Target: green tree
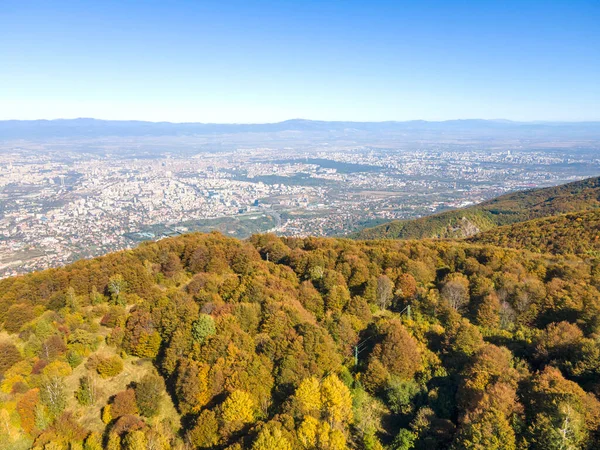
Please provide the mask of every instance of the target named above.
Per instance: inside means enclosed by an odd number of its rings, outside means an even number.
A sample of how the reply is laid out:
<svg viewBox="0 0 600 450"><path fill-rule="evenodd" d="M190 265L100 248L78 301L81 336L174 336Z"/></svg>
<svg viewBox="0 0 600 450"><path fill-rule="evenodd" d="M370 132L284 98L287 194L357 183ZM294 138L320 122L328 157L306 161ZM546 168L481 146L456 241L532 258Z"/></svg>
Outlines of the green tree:
<svg viewBox="0 0 600 450"><path fill-rule="evenodd" d="M54 418L59 416L65 408L67 403L67 399L64 381L55 375L54 377L47 377L43 378L40 388L40 397L41 401L45 406L50 414L50 416Z"/></svg>
<svg viewBox="0 0 600 450"><path fill-rule="evenodd" d="M415 442L417 438L414 432L404 428L401 428L390 446L390 450L409 450L414 449Z"/></svg>
<svg viewBox="0 0 600 450"><path fill-rule="evenodd" d="M160 410L161 400L162 395L165 389L165 385L163 379L159 376L152 374L147 374L136 384L135 391L137 405L142 416L148 417L152 417L158 414Z"/></svg>
<svg viewBox="0 0 600 450"><path fill-rule="evenodd" d="M453 449L459 450L516 450L516 444L515 433L509 422L502 413L494 409L490 409L478 415L471 421L465 424L459 432L453 444Z"/></svg>
<svg viewBox="0 0 600 450"><path fill-rule="evenodd" d="M107 288L113 302L118 305L125 305L125 300L124 295L128 286L128 284L124 278L121 274L116 274L109 278Z"/></svg>
<svg viewBox="0 0 600 450"><path fill-rule="evenodd" d="M79 379L79 387L75 393L75 396L80 405L86 406L90 406L95 404L97 396L96 380L89 374Z"/></svg>
<svg viewBox="0 0 600 450"><path fill-rule="evenodd" d="M215 324L213 319L210 315L204 314L200 314L197 320L193 323L192 328L192 335L195 341L201 344L205 341L206 338L212 336L216 333L216 329Z"/></svg>

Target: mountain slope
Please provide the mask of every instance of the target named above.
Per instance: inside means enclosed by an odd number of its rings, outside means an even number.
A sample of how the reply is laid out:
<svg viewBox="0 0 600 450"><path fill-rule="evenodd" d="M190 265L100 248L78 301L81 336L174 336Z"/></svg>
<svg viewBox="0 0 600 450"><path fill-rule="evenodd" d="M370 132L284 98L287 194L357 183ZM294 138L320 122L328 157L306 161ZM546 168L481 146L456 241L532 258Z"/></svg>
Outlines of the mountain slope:
<svg viewBox="0 0 600 450"><path fill-rule="evenodd" d="M535 252L544 252L558 254L600 254L600 209L586 212L572 213L533 220L506 226L497 227L469 238L469 242L494 245L505 247L526 249Z"/></svg>
<svg viewBox="0 0 600 450"><path fill-rule="evenodd" d="M214 233L178 236L59 268L0 281L0 437L4 448L66 449L176 449L327 450L403 448L438 450L453 448L549 448L540 444L560 435L569 414L571 448L592 449L600 436L600 341L600 280L597 262L462 242L438 241L360 241L320 238L291 239L259 234L243 242Z"/></svg>
<svg viewBox="0 0 600 450"><path fill-rule="evenodd" d="M354 235L359 239L408 239L431 238L463 238L472 236L480 232L489 230L495 227L565 213L592 210L600 207L600 176L553 187L522 191L509 194L464 209L454 210L412 220L396 221L363 230Z"/></svg>

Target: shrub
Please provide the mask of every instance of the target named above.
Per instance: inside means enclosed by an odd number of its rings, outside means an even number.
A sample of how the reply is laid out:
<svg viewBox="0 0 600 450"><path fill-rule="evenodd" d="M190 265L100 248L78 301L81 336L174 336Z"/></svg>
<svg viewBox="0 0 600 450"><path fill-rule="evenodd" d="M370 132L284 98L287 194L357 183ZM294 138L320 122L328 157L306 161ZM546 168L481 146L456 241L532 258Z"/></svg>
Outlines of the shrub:
<svg viewBox="0 0 600 450"><path fill-rule="evenodd" d="M110 410L113 418L116 418L127 415L134 415L138 413L138 409L136 401L136 395L134 389L128 389L118 393L113 397Z"/></svg>
<svg viewBox="0 0 600 450"><path fill-rule="evenodd" d="M66 358L68 363L73 369L77 367L81 364L83 360L83 356L76 351L74 350L69 350L66 356Z"/></svg>
<svg viewBox="0 0 600 450"><path fill-rule="evenodd" d="M102 358L97 362L96 369L97 373L103 378L108 378L113 377L117 375L122 372L123 368L123 361L119 356L115 355L106 358Z"/></svg>

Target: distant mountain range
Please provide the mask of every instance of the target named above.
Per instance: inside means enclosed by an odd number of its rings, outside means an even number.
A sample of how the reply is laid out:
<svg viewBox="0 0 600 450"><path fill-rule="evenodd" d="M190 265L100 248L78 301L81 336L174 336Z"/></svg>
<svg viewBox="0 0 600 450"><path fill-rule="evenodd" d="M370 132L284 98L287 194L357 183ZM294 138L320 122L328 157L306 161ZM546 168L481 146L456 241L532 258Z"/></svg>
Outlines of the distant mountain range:
<svg viewBox="0 0 600 450"><path fill-rule="evenodd" d="M115 121L82 118L76 119L41 120L12 120L0 121L0 139L79 138L89 138L111 136L120 137L143 136L176 136L251 133L280 133L284 132L334 134L350 135L354 134L375 133L379 134L460 133L464 135L515 135L540 136L596 137L600 136L600 122L516 122L505 120L482 120L478 119L432 122L419 120L400 122L391 121L377 122L319 121L296 119L276 123L256 124L173 123L169 122Z"/></svg>
<svg viewBox="0 0 600 450"><path fill-rule="evenodd" d="M501 196L474 206L445 212L412 220L395 221L359 231L355 236L360 239L411 239L434 238L466 238L502 225L508 225L561 214L594 210L600 207L600 176L558 186L517 192ZM493 243L492 235L483 242Z"/></svg>

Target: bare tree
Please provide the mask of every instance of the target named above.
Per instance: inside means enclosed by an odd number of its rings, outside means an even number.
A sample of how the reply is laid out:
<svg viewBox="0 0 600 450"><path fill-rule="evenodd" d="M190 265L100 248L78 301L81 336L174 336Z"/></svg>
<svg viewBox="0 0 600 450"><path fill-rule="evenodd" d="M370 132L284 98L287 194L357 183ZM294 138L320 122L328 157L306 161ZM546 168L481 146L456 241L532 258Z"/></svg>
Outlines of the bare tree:
<svg viewBox="0 0 600 450"><path fill-rule="evenodd" d="M377 280L377 302L378 306L382 309L386 309L388 308L392 298L394 285L387 275L381 275Z"/></svg>
<svg viewBox="0 0 600 450"><path fill-rule="evenodd" d="M66 406L66 400L65 386L63 380L59 377L56 376L44 379L40 387L40 396L42 403L44 403L53 417L57 417L63 411Z"/></svg>
<svg viewBox="0 0 600 450"><path fill-rule="evenodd" d="M469 302L469 293L468 280L460 278L452 279L445 283L441 290L442 297L449 303L451 307L457 311L462 311Z"/></svg>

